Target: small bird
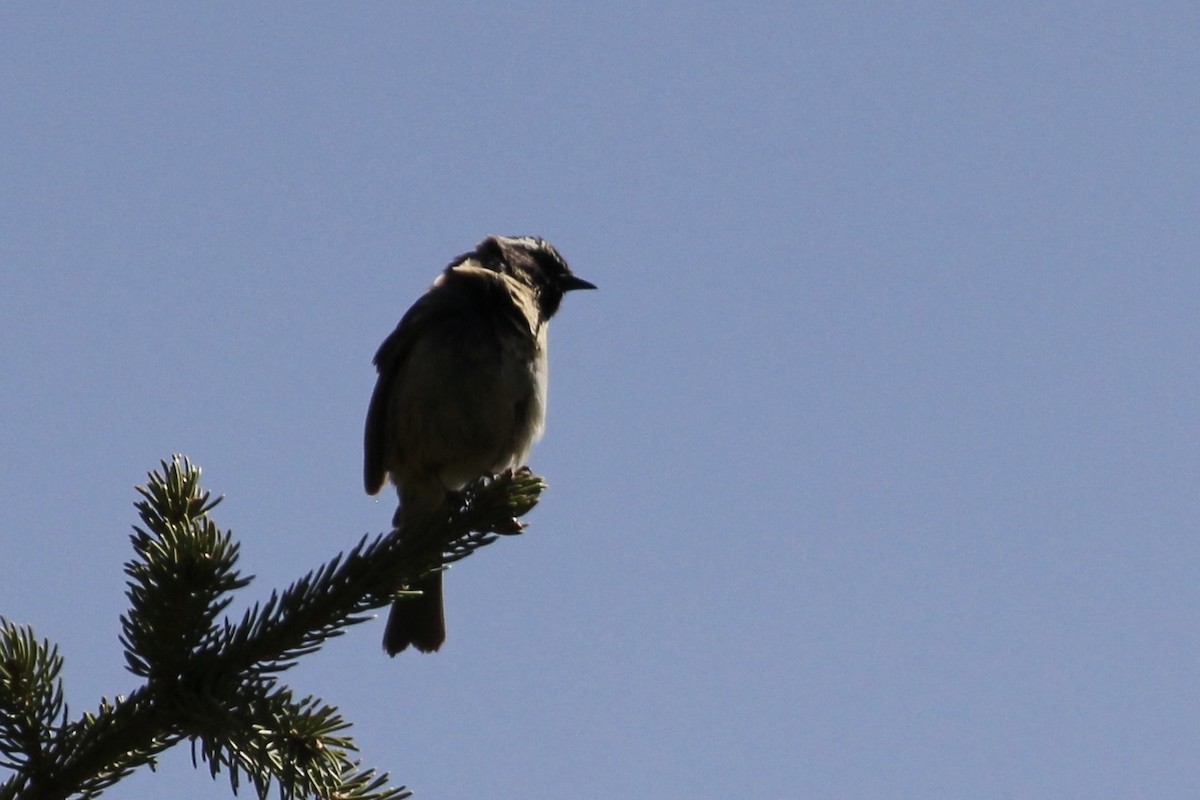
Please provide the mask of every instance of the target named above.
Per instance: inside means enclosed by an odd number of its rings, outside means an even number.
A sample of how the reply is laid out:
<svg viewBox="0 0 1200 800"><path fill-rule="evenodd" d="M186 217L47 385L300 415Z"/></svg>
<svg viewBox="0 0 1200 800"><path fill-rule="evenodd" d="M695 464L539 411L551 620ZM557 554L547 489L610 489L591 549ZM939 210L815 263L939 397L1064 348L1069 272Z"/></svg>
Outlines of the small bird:
<svg viewBox="0 0 1200 800"><path fill-rule="evenodd" d="M543 430L547 387L547 326L567 291L597 288L574 274L553 245L539 238L488 236L471 252L456 258L404 315L394 331L385 339L373 359L379 375L367 412L364 442L364 483L367 494L376 495L390 478L401 500L393 521L398 528L438 511L449 495L479 477L521 465ZM436 572L405 588L421 592L394 600L385 631L383 646L392 657L410 645L422 652L434 652L445 642L442 572Z"/></svg>

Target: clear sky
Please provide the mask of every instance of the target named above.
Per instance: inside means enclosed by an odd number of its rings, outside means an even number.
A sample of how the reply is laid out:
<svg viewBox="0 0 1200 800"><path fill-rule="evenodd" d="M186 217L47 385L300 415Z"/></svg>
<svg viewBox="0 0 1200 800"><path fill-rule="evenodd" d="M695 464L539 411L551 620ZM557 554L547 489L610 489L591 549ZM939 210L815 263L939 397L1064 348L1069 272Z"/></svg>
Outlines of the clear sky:
<svg viewBox="0 0 1200 800"><path fill-rule="evenodd" d="M389 523L394 501L364 496L360 444L376 346L447 261L489 233L543 235L600 291L569 296L553 325L549 428L531 463L551 484L526 533L455 566L447 580L449 640L438 655L383 656L380 621L358 627L289 674L294 688L341 706L368 763L430 798L1176 798L1200 793L1200 151L1200 7L1195 3L401 3L6 4L0 8L0 534L5 548L0 613L61 644L73 712L134 687L117 644L136 483L174 451L190 455L225 502L215 516L241 540L251 603ZM158 775L142 774L109 792L116 799L229 796L178 749Z"/></svg>

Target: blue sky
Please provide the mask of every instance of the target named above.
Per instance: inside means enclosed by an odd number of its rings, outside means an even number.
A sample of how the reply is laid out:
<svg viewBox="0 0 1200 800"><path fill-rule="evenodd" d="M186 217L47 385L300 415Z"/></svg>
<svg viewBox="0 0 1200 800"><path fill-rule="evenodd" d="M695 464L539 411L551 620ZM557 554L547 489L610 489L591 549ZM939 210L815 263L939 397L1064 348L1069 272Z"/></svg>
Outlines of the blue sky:
<svg viewBox="0 0 1200 800"><path fill-rule="evenodd" d="M135 484L172 452L187 453L226 500L215 516L242 541L244 570L259 577L242 602L258 600L389 522L393 503L362 494L361 438L376 346L444 264L488 233L545 235L600 292L569 296L553 326L549 428L530 461L551 485L526 534L455 566L447 580L449 641L438 655L384 657L381 622L360 626L291 673L293 687L337 704L353 722L363 758L425 797L809 797L838 798L1185 797L1200 791L1199 419L1200 263L1200 13L1194 3L628 5L470 2L457 4L36 4L0 8L0 337L0 528L6 554L0 613L61 644L73 710L134 687L117 645ZM110 792L113 798L226 797L181 751Z"/></svg>

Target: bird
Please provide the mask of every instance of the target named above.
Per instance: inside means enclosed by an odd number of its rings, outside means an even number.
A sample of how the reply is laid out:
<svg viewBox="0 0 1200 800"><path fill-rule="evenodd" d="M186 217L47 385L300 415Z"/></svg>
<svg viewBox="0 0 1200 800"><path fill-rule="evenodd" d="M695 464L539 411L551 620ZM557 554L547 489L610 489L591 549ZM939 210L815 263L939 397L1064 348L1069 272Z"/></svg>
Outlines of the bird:
<svg viewBox="0 0 1200 800"><path fill-rule="evenodd" d="M398 529L415 523L439 510L448 497L475 479L522 465L544 428L547 390L547 328L567 292L597 288L594 284L575 276L556 247L537 237L491 235L447 265L428 290L410 307L373 356L378 378L368 406L364 437L364 487L373 496L390 480L400 499L393 523ZM443 572L437 571L418 579L393 601L382 644L391 657L411 646L423 653L437 651L446 639L443 605Z"/></svg>

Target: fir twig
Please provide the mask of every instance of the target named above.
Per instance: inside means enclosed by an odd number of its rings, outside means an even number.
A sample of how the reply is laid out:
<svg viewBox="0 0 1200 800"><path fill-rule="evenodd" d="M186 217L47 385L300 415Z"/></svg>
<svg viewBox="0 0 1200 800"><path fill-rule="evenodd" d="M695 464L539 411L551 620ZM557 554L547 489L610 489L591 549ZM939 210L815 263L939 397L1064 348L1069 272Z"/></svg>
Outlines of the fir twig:
<svg viewBox="0 0 1200 800"><path fill-rule="evenodd" d="M483 479L469 486L445 513L412 530L364 538L351 549L246 612L238 622L216 620L230 603L230 593L251 583L236 570L239 548L229 532L218 529L208 514L219 503L199 487L200 469L179 457L152 474L137 506L143 527L134 527L133 544L138 558L128 563L130 610L122 617L122 637L128 668L147 682L127 697L102 701L98 710L68 723L59 674L63 663L54 646L36 640L31 630L0 621L0 764L15 771L0 787L0 800L56 800L73 796L91 798L184 738L193 741L193 756L207 763L213 776L226 770L235 793L244 780L264 799L273 784L282 796L398 800L411 794L403 787L387 788L388 776L359 768L352 740L342 734L350 725L330 706L311 696L298 701L277 677L302 657L392 600L397 588L520 529L516 520L534 506L545 484L526 470Z"/></svg>

